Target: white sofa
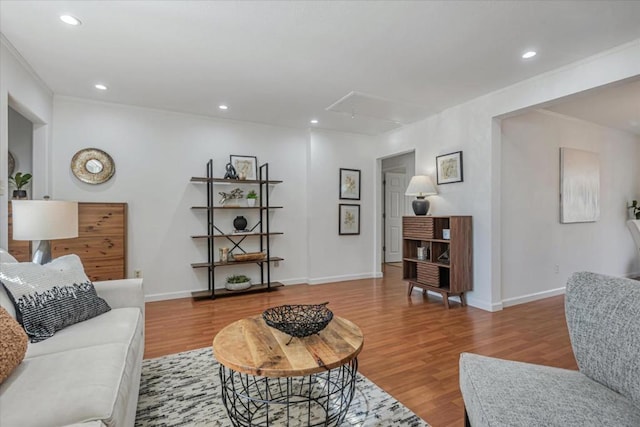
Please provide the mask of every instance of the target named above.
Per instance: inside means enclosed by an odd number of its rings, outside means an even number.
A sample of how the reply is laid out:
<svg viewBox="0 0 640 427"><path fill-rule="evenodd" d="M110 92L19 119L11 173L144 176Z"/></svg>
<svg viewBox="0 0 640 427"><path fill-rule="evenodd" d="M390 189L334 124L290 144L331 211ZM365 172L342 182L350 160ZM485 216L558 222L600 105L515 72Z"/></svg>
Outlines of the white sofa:
<svg viewBox="0 0 640 427"><path fill-rule="evenodd" d="M106 300L112 309L104 314L60 330L52 337L37 343L29 343L25 359L0 386L0 427L59 426L79 425L86 426L134 426L144 349L144 297L141 279L126 279L94 283L98 295ZM0 284L0 304L15 318L15 310L4 289ZM4 251L0 256L0 262L7 262L14 259Z"/></svg>

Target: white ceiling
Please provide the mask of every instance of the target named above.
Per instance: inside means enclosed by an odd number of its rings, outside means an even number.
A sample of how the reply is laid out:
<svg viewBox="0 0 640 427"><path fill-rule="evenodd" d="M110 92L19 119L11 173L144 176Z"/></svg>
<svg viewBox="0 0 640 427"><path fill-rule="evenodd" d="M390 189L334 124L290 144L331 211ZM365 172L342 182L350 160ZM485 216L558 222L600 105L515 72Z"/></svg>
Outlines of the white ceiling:
<svg viewBox="0 0 640 427"><path fill-rule="evenodd" d="M570 97L544 109L594 123L604 126L617 129L640 136L640 78L630 82L626 82L592 90Z"/></svg>
<svg viewBox="0 0 640 427"><path fill-rule="evenodd" d="M317 127L374 134L387 130L389 122L355 112L343 113L325 109L353 91L422 109L426 116L478 96L640 37L640 1L349 1L0 1L0 31L56 94L301 128L307 128L312 117L319 120ZM71 28L57 18L63 12L80 18L84 25ZM526 62L519 57L527 49L538 50L538 56ZM110 89L101 93L92 87L97 82L105 83ZM230 105L225 113L216 108L221 102Z"/></svg>

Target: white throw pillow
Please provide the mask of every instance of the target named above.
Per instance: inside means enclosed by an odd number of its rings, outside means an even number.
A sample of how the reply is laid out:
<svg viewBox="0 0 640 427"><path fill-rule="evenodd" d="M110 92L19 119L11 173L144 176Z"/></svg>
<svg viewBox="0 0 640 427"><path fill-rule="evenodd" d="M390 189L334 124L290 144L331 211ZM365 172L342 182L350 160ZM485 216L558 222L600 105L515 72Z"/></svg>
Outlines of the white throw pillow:
<svg viewBox="0 0 640 427"><path fill-rule="evenodd" d="M18 262L10 253L1 248L0 249L0 263L14 263Z"/></svg>
<svg viewBox="0 0 640 427"><path fill-rule="evenodd" d="M68 255L56 259L46 265L41 265L29 262L23 263L0 263L0 279L15 307L17 320L22 324L32 343L38 342L53 336L55 332L73 324L95 317L110 310L109 305L101 298L97 296L94 286L84 272L80 258L76 255Z"/></svg>

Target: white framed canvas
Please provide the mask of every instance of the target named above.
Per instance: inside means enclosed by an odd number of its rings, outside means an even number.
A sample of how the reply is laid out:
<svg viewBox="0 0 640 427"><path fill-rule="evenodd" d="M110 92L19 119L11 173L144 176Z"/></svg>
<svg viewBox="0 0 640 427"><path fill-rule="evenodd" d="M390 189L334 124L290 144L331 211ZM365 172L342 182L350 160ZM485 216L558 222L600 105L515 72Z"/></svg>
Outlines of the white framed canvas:
<svg viewBox="0 0 640 427"><path fill-rule="evenodd" d="M600 172L599 159L597 153L583 150L561 147L560 152L560 223L596 222L600 217Z"/></svg>

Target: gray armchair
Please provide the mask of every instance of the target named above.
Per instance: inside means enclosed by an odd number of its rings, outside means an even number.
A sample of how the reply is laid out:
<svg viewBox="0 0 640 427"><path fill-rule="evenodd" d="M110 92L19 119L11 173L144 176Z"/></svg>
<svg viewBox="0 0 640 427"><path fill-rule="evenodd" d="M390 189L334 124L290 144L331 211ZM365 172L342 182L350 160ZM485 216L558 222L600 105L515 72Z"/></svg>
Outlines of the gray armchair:
<svg viewBox="0 0 640 427"><path fill-rule="evenodd" d="M460 384L465 406L465 426L496 426L640 426L640 282L584 272L573 274L566 287L565 310L572 346L580 371L569 370L498 359L463 352L460 358Z"/></svg>

